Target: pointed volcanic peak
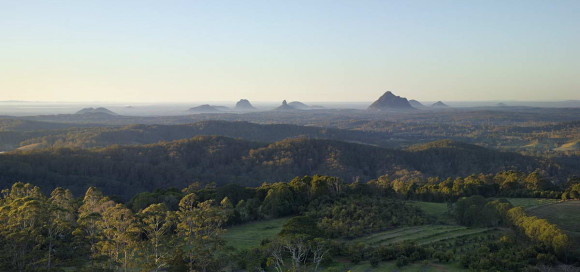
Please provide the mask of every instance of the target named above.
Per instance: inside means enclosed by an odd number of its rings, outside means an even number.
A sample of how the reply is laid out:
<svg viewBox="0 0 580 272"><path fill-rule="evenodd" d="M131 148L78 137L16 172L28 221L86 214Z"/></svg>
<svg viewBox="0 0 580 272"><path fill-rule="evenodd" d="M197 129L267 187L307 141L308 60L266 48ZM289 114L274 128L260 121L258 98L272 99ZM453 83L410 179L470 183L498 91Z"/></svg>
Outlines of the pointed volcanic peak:
<svg viewBox="0 0 580 272"><path fill-rule="evenodd" d="M409 103L412 107L417 108L421 108L426 106L424 105L418 101L416 100L409 100Z"/></svg>
<svg viewBox="0 0 580 272"><path fill-rule="evenodd" d="M450 107L441 101L439 101L431 105L431 107L438 108L446 108Z"/></svg>
<svg viewBox="0 0 580 272"><path fill-rule="evenodd" d="M212 106L208 104L204 104L199 106L193 107L188 110L189 112L198 113L212 113L219 112L221 111L217 108L219 107Z"/></svg>
<svg viewBox="0 0 580 272"><path fill-rule="evenodd" d="M242 99L238 101L235 106L235 110L246 111L252 110L256 110L256 108L251 104L249 100L245 99Z"/></svg>
<svg viewBox="0 0 580 272"><path fill-rule="evenodd" d="M283 100L282 105L276 108L275 110L280 111L293 111L298 109L288 104L286 100Z"/></svg>
<svg viewBox="0 0 580 272"><path fill-rule="evenodd" d="M412 107L409 102L406 98L394 95L392 92L388 91L377 100L368 107L368 110L381 111L396 111L412 110L416 109Z"/></svg>
<svg viewBox="0 0 580 272"><path fill-rule="evenodd" d="M91 107L87 108L84 108L77 112L75 113L78 114L102 114L113 115L117 115L116 113L106 108L102 107L95 108Z"/></svg>

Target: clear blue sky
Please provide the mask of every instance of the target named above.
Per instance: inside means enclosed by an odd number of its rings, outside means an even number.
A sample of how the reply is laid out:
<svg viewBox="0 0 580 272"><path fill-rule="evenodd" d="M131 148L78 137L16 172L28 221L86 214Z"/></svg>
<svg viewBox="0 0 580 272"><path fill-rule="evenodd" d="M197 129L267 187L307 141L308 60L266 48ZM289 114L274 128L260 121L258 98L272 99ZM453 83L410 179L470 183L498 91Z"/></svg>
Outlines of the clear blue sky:
<svg viewBox="0 0 580 272"><path fill-rule="evenodd" d="M580 1L535 0L515 1L434 1L192 1L90 1L86 0L56 1L18 1L0 0L0 100L93 101L169 102L176 101L226 101L247 98L254 101L278 101L283 99L309 101L372 101L388 89L403 96L420 100L551 100L580 99Z"/></svg>

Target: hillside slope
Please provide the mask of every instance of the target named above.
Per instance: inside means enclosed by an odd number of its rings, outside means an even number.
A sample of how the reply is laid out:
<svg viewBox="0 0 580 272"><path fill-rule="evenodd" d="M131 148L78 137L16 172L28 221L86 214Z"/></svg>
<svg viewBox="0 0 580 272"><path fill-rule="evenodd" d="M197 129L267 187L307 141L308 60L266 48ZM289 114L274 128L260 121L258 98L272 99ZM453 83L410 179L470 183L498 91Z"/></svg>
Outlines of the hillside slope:
<svg viewBox="0 0 580 272"><path fill-rule="evenodd" d="M246 122L208 121L200 121L195 123L182 125L130 125L121 127L99 128L90 128L79 130L60 131L56 134L50 134L46 136L29 139L23 144L30 144L39 143L43 147L63 147L80 148L103 147L116 144L123 145L151 144L163 141L171 141L205 135L217 135L266 143L270 143L289 138L304 137L323 139L331 139L352 142L358 142L376 145L389 146L389 133L356 131L354 130L332 129L318 127L278 124L263 125Z"/></svg>
<svg viewBox="0 0 580 272"><path fill-rule="evenodd" d="M419 171L428 176L452 177L475 173L493 173L504 170L531 171L538 167L549 170L556 176L559 169L553 169L532 158L510 153L495 151L463 143L464 148L449 146L439 146L403 151L337 141L301 138L284 140L270 144L265 144L217 136L201 136L188 139L147 145L123 146L113 146L97 149L76 149L62 148L12 152L0 154L0 188L19 180L33 183L48 189L58 186L69 187L79 194L89 186L98 186L108 193L129 196L137 192L164 187L184 187L194 181L224 183L236 183L246 185L258 185L264 182L286 181L296 176L317 174L337 176L348 182L356 180L364 181L403 169Z"/></svg>

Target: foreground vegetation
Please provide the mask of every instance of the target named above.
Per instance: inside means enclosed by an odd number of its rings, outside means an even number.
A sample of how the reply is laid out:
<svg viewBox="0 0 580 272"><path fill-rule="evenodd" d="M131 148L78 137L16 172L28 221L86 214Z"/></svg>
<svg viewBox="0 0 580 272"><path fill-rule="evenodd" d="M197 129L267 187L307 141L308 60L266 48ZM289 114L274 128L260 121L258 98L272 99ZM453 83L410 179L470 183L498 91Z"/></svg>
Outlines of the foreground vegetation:
<svg viewBox="0 0 580 272"><path fill-rule="evenodd" d="M520 271L534 267L577 264L579 256L574 253L574 243L567 229L530 215L521 207L515 207L506 200L479 196L461 197L449 204L404 200L412 195L400 193L378 181L347 184L328 176L305 176L286 183L265 184L255 188L230 185L221 187L205 186L195 183L181 190L161 190L137 195L127 204L116 202L91 186L81 199L74 198L69 189L57 188L46 197L37 186L18 182L2 192L0 202L0 271L56 271L65 270L86 271L220 271L224 269L240 269L248 271L342 271L346 269L386 269L393 266L414 269L463 268L477 270ZM542 214L544 208L567 209L564 202L537 207L532 212ZM560 221L561 226L576 228L572 221ZM424 198L426 194L414 194L418 198Z"/></svg>

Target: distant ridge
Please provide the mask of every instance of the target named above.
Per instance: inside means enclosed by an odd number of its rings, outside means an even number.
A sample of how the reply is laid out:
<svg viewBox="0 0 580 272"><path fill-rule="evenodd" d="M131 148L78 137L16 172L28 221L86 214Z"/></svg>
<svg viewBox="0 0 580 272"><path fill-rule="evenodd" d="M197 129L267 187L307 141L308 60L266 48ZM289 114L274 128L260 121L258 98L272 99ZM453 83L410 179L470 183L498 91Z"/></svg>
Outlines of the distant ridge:
<svg viewBox="0 0 580 272"><path fill-rule="evenodd" d="M388 91L377 100L368 107L368 110L380 111L399 110L413 110L416 109L412 107L409 102L406 98L394 95L392 92Z"/></svg>
<svg viewBox="0 0 580 272"><path fill-rule="evenodd" d="M294 101L287 104L297 109L303 110L318 109L324 109L324 107L315 105L308 105L299 101Z"/></svg>
<svg viewBox="0 0 580 272"><path fill-rule="evenodd" d="M228 111L229 109L228 107L224 106L211 106L220 111Z"/></svg>
<svg viewBox="0 0 580 272"><path fill-rule="evenodd" d="M102 107L95 108L91 107L87 108L84 108L75 113L78 114L100 114L117 115L116 113L106 108Z"/></svg>
<svg viewBox="0 0 580 272"><path fill-rule="evenodd" d="M280 111L289 111L298 110L295 107L288 105L287 101L285 100L283 100L282 105L276 108L275 110Z"/></svg>
<svg viewBox="0 0 580 272"><path fill-rule="evenodd" d="M418 101L416 100L409 100L409 103L412 107L417 108L425 107L425 105L424 105Z"/></svg>
<svg viewBox="0 0 580 272"><path fill-rule="evenodd" d="M311 107L301 102L297 101L294 101L287 104L297 109L308 109Z"/></svg>
<svg viewBox="0 0 580 272"><path fill-rule="evenodd" d="M188 111L198 113L205 113L220 112L220 110L216 107L212 106L208 104L204 104L199 106L190 108Z"/></svg>
<svg viewBox="0 0 580 272"><path fill-rule="evenodd" d="M255 110L256 108L251 104L249 100L245 99L241 99L236 103L235 108L237 110L245 111L250 110Z"/></svg>
<svg viewBox="0 0 580 272"><path fill-rule="evenodd" d="M450 107L441 101L439 101L431 105L431 107L440 108L445 108Z"/></svg>

